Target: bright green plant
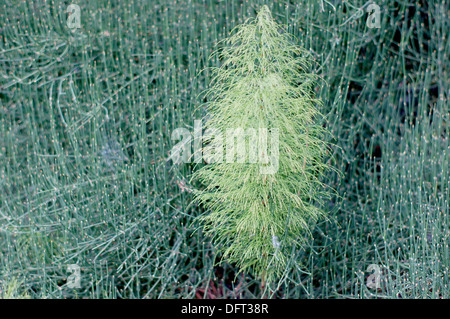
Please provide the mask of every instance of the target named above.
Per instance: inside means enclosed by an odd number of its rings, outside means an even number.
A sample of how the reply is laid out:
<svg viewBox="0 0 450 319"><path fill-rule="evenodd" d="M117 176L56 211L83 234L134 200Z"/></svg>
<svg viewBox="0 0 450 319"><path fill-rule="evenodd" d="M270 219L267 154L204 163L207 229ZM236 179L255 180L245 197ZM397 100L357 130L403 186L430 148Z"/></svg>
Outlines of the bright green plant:
<svg viewBox="0 0 450 319"><path fill-rule="evenodd" d="M299 247L310 234L311 227L324 213L318 205L329 195L320 180L327 166L323 162L327 147L324 137L327 132L317 121L320 115L317 107L321 102L314 97L313 88L316 76L308 72L312 62L305 51L294 44L289 34L280 32L281 28L273 19L268 6L263 6L256 17L235 28L234 33L230 38L224 40L225 44L219 56L223 62L220 68L213 68L214 77L210 89L205 92L209 100L204 106L210 112L204 128L216 130L217 135L207 134L204 140L203 154L211 154L214 147L216 157L209 157L214 160L197 171L192 177L205 185L204 189L196 191L196 199L204 205L208 212L198 218L206 232L212 235L225 260L236 263L242 271L247 270L262 278L263 282L270 282L287 270L293 248ZM241 145L257 146L262 157L270 155L265 152L264 143L274 146L267 162L250 160L251 147L246 151ZM251 133L238 135L246 141L238 145L224 143L229 136L229 129L259 133L257 140ZM229 149L242 156L230 161ZM272 139L268 142L263 134L265 128ZM221 153L227 154L227 159L219 157Z"/></svg>
<svg viewBox="0 0 450 319"><path fill-rule="evenodd" d="M14 277L9 280L10 281L4 283L0 282L0 299L30 299L30 298L29 294L25 291L21 291L22 289L23 282L19 281L15 278Z"/></svg>

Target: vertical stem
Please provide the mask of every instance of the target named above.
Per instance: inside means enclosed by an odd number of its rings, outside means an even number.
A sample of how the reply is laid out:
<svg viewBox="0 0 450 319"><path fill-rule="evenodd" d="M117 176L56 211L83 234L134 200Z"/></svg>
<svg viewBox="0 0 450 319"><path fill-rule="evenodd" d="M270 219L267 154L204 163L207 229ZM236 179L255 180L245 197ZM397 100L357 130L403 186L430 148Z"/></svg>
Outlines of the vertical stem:
<svg viewBox="0 0 450 319"><path fill-rule="evenodd" d="M264 298L266 286L266 271L264 270L261 276L261 287L260 285L261 293L261 299L266 299Z"/></svg>

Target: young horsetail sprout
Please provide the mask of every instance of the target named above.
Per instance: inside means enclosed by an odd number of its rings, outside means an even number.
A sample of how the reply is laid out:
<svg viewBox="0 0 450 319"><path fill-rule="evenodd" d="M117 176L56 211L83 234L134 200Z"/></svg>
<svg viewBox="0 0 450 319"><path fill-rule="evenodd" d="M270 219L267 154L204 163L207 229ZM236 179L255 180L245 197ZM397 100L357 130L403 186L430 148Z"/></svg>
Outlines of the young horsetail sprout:
<svg viewBox="0 0 450 319"><path fill-rule="evenodd" d="M204 185L203 189L194 191L195 197L206 209L206 213L198 218L207 233L211 234L225 261L237 264L241 271L248 271L262 278L263 282L270 283L285 272L294 247L299 247L309 234L311 227L323 213L316 205L330 194L321 190L324 186L319 180L328 166L322 163L328 146L323 140L326 130L314 121L320 114L316 107L321 102L313 96L314 74L307 73L311 63L304 50L294 45L289 34L280 32L280 26L273 20L268 6L263 6L255 19L250 19L235 28L232 36L224 40L224 47L219 55L223 62L220 68L213 68L213 78L211 86L205 93L209 100L203 105L208 111L202 150L204 156L208 154L209 163L193 173L193 179Z"/></svg>

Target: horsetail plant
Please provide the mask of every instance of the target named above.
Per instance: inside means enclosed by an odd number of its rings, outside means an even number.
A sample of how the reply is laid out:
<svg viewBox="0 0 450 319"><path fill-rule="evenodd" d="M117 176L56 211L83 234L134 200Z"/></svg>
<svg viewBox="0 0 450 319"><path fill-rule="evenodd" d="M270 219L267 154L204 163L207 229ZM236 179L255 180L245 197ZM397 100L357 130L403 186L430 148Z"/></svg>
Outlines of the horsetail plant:
<svg viewBox="0 0 450 319"><path fill-rule="evenodd" d="M212 236L225 261L237 264L241 271L246 270L261 278L263 283L272 282L288 269L292 249L301 245L311 233L311 227L324 213L318 206L329 193L325 191L320 180L327 165L322 164L328 145L324 141L325 127L314 122L320 114L317 107L322 102L314 97L313 88L317 76L307 72L312 63L305 50L294 45L290 34L281 32L281 26L275 22L268 7L264 5L255 18L249 19L232 30L232 36L224 40L224 49L215 52L223 62L220 68L212 68L213 76L210 88L205 93L208 99L204 106L208 112L201 151L208 162L193 174L193 179L204 185L203 189L194 191L195 197L206 209L206 213L197 217L206 232Z"/></svg>

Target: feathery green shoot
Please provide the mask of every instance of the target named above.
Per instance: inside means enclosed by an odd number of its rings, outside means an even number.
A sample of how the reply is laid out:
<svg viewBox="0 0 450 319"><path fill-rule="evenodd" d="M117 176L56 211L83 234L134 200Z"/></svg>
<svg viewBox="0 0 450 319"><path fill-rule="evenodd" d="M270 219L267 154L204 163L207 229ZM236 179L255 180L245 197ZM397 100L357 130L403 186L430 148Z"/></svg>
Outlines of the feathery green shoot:
<svg viewBox="0 0 450 319"><path fill-rule="evenodd" d="M246 143L222 145L223 139L218 140L210 134L204 140L203 153L210 153L212 148L219 149L218 154L226 154L230 149L239 154L249 154L239 161L215 157L215 161L199 169L192 177L205 185L204 189L196 192L196 197L208 210L207 214L200 217L206 232L212 234L225 259L237 263L241 270L250 270L268 282L285 272L293 247L298 247L310 232L310 226L324 213L316 206L327 193L322 191L324 185L319 181L326 166L322 161L326 151L326 144L322 139L327 130L314 122L320 114L317 107L321 102L313 95L314 75L307 72L311 62L304 50L294 45L289 34L280 32L280 26L273 20L268 6L263 6L257 17L235 28L233 35L224 41L226 46L219 55L223 62L222 67L213 69L215 76L207 93L208 101L205 106L210 115L205 125L205 129L214 129L223 136L230 137L230 131L240 129L245 132L259 132L258 140L251 134L241 134ZM279 133L279 140L272 152L269 163L250 161L251 148L258 144L259 152L264 152L268 143L261 129L269 133ZM269 174L264 169L269 164L277 167Z"/></svg>

